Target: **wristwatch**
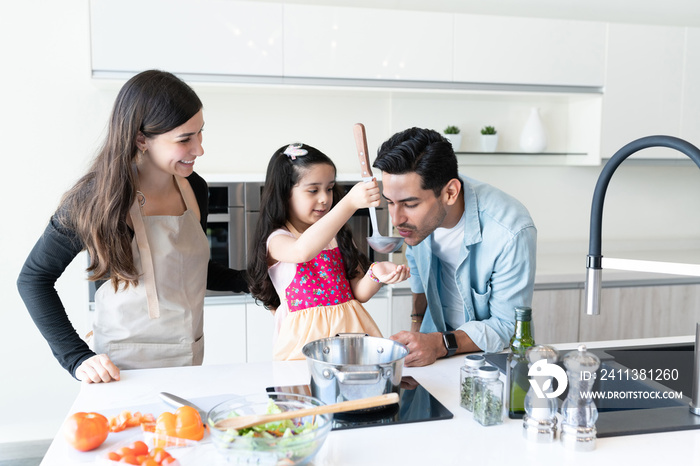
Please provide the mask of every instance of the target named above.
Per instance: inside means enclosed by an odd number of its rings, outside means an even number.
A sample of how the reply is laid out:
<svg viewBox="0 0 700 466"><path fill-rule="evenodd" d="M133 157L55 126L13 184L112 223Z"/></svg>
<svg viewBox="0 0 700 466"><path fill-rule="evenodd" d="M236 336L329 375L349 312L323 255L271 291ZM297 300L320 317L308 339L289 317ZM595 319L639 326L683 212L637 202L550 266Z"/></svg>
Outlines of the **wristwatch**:
<svg viewBox="0 0 700 466"><path fill-rule="evenodd" d="M443 357L449 357L455 354L458 348L458 346L455 334L452 332L442 332L443 342L447 351L447 355Z"/></svg>

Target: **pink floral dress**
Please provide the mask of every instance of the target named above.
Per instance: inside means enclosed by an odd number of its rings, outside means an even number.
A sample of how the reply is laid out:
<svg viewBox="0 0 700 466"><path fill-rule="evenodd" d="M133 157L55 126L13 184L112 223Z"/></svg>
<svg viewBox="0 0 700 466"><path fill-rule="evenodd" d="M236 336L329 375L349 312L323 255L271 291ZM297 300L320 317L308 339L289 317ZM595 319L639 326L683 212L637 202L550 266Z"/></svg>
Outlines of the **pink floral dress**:
<svg viewBox="0 0 700 466"><path fill-rule="evenodd" d="M342 256L338 248L322 250L313 260L301 264L297 264L295 277L285 291L289 310L294 312L311 307L337 305L355 299L345 274Z"/></svg>
<svg viewBox="0 0 700 466"><path fill-rule="evenodd" d="M372 318L354 296L345 272L340 250L336 246L323 250L313 259L307 262L296 264L284 264L295 268L293 278L284 288L284 297L278 284L272 277L286 311L281 313L282 319L279 326L279 333L273 347L273 356L275 360L305 359L301 351L305 344L318 339L334 336L339 333L366 333L372 336L383 336Z"/></svg>

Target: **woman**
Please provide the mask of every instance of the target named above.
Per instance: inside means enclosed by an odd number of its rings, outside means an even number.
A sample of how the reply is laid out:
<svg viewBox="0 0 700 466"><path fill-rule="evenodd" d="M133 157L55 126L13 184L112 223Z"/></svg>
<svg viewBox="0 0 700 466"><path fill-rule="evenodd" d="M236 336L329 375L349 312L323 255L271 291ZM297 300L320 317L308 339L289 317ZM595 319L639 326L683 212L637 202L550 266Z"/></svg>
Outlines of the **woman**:
<svg viewBox="0 0 700 466"><path fill-rule="evenodd" d="M127 369L201 364L203 357L203 306L205 289L240 292L247 290L243 272L230 269L209 261L209 245L205 234L207 211L207 184L193 170L195 159L203 154L202 142L203 118L201 101L189 86L170 73L150 69L135 76L120 89L112 111L107 137L89 171L65 194L45 231L28 257L18 279L18 288L31 316L62 366L78 379L87 382L107 382L119 379L120 368ZM55 290L54 283L78 253L84 249L88 250L90 280L106 282L97 290L91 347L76 333Z"/></svg>

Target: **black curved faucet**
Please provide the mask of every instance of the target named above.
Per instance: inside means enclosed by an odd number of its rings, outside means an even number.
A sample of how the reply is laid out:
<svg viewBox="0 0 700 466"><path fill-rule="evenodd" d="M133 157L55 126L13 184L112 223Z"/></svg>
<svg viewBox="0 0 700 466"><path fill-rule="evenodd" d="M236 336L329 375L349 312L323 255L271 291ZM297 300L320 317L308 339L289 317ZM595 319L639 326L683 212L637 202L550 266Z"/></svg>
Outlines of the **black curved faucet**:
<svg viewBox="0 0 700 466"><path fill-rule="evenodd" d="M629 143L616 152L606 164L600 174L594 191L591 210L589 245L589 253L587 257L587 270L585 288L586 314L591 315L598 315L600 311L600 291L603 265L602 246L602 223L603 205L607 187L614 172L623 161L631 155L642 149L653 147L666 147L677 150L688 156L700 169L700 149L688 142L675 137L662 135L656 135L641 138ZM654 270L645 270L641 261L631 261L613 260L616 266L607 266L608 269L635 270L643 271L664 272L663 267L659 267ZM679 264L676 270L667 272L682 275L688 274L686 265ZM629 268L619 264L631 264ZM659 263L666 265L674 265L666 263Z"/></svg>

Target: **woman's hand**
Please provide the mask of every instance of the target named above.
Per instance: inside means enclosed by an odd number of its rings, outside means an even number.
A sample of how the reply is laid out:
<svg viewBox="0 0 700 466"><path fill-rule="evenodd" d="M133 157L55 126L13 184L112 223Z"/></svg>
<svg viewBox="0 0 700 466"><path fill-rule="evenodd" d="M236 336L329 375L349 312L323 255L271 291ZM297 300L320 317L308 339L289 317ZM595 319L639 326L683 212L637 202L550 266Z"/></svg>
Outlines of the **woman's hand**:
<svg viewBox="0 0 700 466"><path fill-rule="evenodd" d="M401 282L409 278L410 276L410 269L408 265L397 265L388 261L384 261L375 263L372 268L372 271L377 278L384 284L393 284Z"/></svg>
<svg viewBox="0 0 700 466"><path fill-rule="evenodd" d="M362 181L353 186L353 187L345 196L343 200L350 203L355 210L362 208L373 207L378 207L380 203L380 191L376 179L366 182Z"/></svg>
<svg viewBox="0 0 700 466"><path fill-rule="evenodd" d="M87 383L95 383L117 381L120 379L120 370L110 359L106 354L98 354L83 361L77 369L75 374L77 379Z"/></svg>

